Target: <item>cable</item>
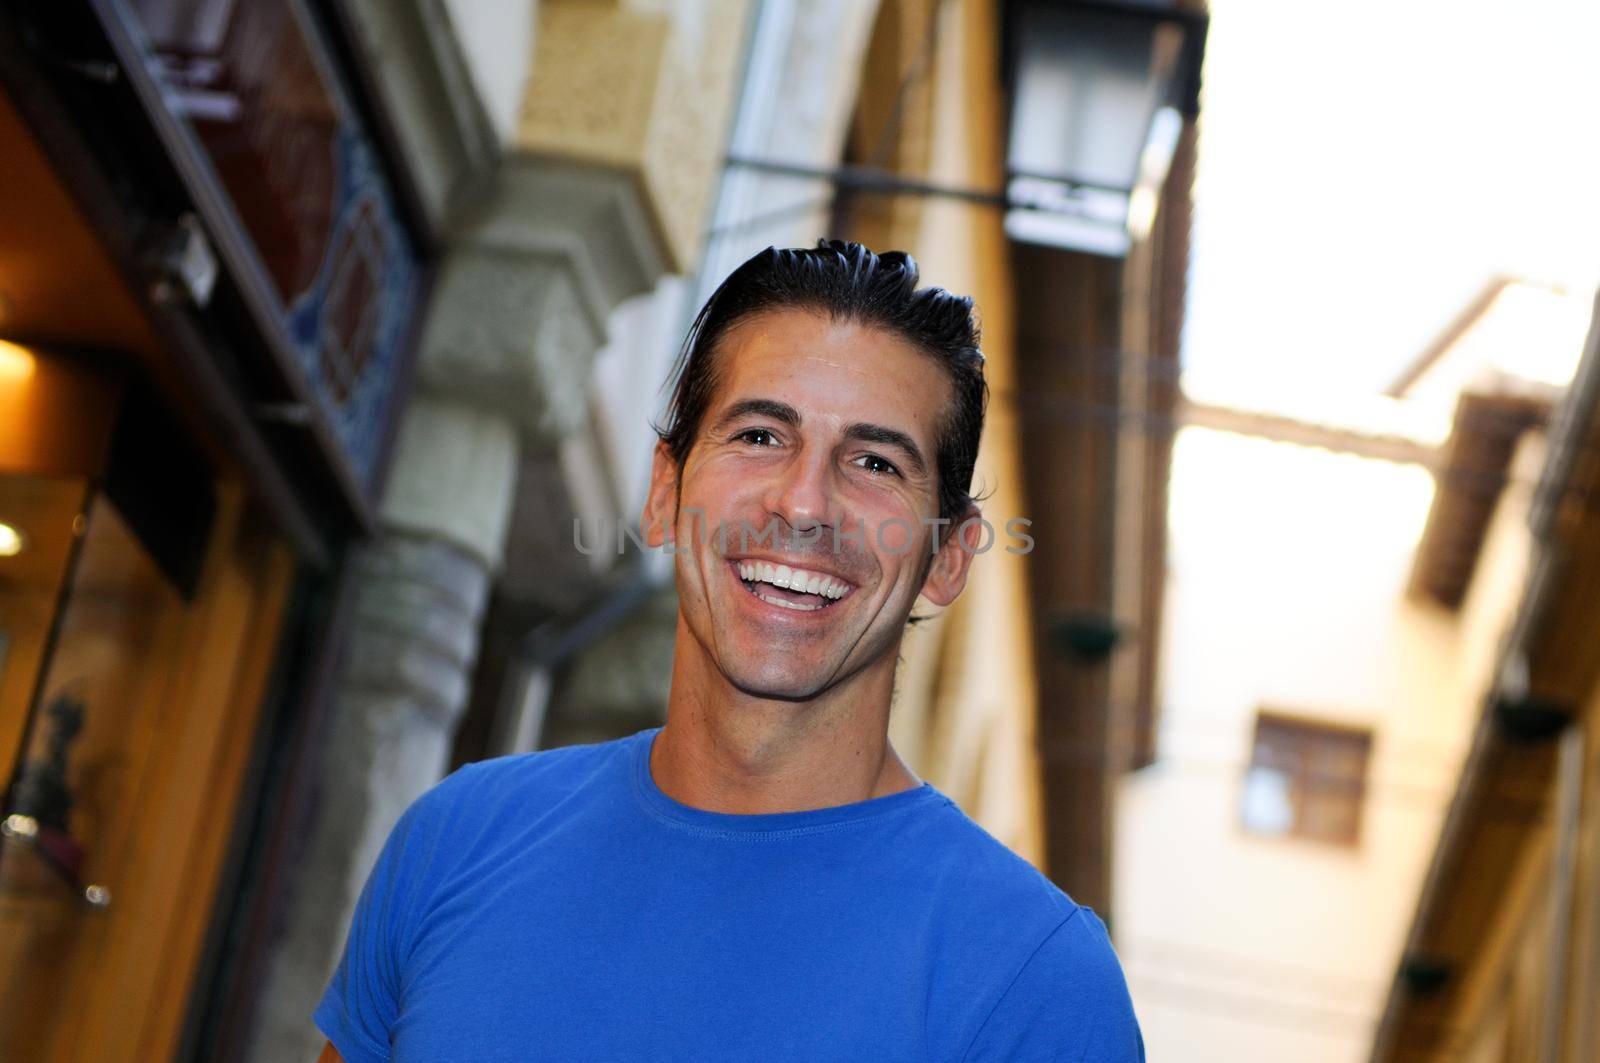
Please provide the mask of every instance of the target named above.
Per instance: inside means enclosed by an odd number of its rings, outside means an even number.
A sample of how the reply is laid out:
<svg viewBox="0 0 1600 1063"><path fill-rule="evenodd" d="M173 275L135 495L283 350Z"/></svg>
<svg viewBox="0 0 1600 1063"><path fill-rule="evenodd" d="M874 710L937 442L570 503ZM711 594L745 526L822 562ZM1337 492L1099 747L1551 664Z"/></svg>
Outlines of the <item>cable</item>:
<svg viewBox="0 0 1600 1063"><path fill-rule="evenodd" d="M1346 994L1368 992L1384 988L1392 981L1393 971L1386 971L1381 975L1360 976L1318 968L1314 968L1187 943L1177 943L1161 938L1134 936L1119 933L1114 936L1114 944L1127 965L1134 966L1151 963L1162 966L1161 955L1171 955L1179 966L1207 966L1212 970L1227 970L1234 977L1266 980L1276 985L1295 981Z"/></svg>
<svg viewBox="0 0 1600 1063"><path fill-rule="evenodd" d="M1199 757L1189 754L1158 754L1154 762L1134 772L1126 772L1126 760L1093 743L1051 743L1049 749L1039 751L1044 765L1057 764L1075 765L1125 774L1132 785L1139 785L1164 771L1211 775L1229 786L1241 785L1250 769L1265 766L1241 759ZM1296 779L1331 784L1358 790L1362 807L1377 800L1393 804L1407 804L1442 811L1447 808L1456 791L1456 782L1453 778L1435 787L1367 776L1360 780L1333 773L1293 773ZM1494 822L1523 825L1537 825L1548 821L1547 801L1543 798L1534 801L1514 802L1503 800L1485 810L1484 816Z"/></svg>
<svg viewBox="0 0 1600 1063"><path fill-rule="evenodd" d="M1050 740L1038 739L1034 748L1044 769L1053 764L1096 769L1125 777L1131 785L1138 785L1167 771L1211 775L1230 787L1242 785L1251 767L1266 767L1246 758L1225 755L1207 756L1185 753L1158 752L1154 762L1130 772L1127 757L1114 752L1107 743L1070 739ZM1393 804L1408 804L1442 812L1448 808L1456 792L1459 772L1454 770L1436 786L1374 777L1369 771L1356 781L1347 775L1323 772L1295 773L1296 779L1359 788L1362 807L1377 801ZM1529 801L1500 800L1483 811L1484 818L1492 822L1534 827L1548 821L1548 799L1543 796ZM1440 758L1442 766L1452 768L1465 761L1465 756Z"/></svg>
<svg viewBox="0 0 1600 1063"><path fill-rule="evenodd" d="M1220 1010L1251 1024L1293 1029L1298 1031L1343 1036L1368 1036L1377 1029L1378 1018L1364 1013L1346 1012L1334 1008L1285 1000L1247 991L1215 988L1188 984L1144 973L1130 977L1135 998L1151 996L1184 1006L1203 1007L1208 1014L1215 1014Z"/></svg>

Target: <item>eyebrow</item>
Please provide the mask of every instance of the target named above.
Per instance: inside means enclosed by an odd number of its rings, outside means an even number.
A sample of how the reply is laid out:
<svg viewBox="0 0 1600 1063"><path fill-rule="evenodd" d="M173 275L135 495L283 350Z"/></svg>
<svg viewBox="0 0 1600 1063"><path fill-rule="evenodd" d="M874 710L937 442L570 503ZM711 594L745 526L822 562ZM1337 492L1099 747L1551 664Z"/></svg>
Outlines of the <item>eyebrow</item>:
<svg viewBox="0 0 1600 1063"><path fill-rule="evenodd" d="M733 404L712 426L712 432L719 432L729 426L734 422L748 416L765 416L790 426L798 426L801 422L800 414L793 406L779 401L768 399L755 398L742 400Z"/></svg>
<svg viewBox="0 0 1600 1063"><path fill-rule="evenodd" d="M905 432L885 426L864 422L855 422L846 427L844 434L845 439L897 448L905 455L907 463L917 475L926 475L927 465L924 456L912 438ZM737 421L748 416L764 416L792 427L800 426L802 419L797 409L786 403L771 399L754 398L738 401L728 408L712 427L713 433L719 433Z"/></svg>
<svg viewBox="0 0 1600 1063"><path fill-rule="evenodd" d="M845 438L859 441L894 447L900 450L905 454L908 463L918 475L924 475L926 471L926 463L920 450L910 436L902 431L884 426L867 423L858 422L848 426L845 431Z"/></svg>

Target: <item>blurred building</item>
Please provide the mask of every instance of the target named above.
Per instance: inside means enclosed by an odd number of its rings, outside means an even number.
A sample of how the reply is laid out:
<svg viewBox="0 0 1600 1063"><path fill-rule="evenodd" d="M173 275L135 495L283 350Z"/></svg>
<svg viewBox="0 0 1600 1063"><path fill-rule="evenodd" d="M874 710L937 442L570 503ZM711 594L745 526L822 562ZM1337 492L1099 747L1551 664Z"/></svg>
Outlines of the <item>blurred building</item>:
<svg viewBox="0 0 1600 1063"><path fill-rule="evenodd" d="M1 174L0 521L17 534L0 567L0 763L9 773L0 869L0 1056L36 1059L312 1059L322 1042L309 1020L376 852L403 808L457 762L629 733L663 719L675 615L670 568L625 535L642 503L664 384L693 312L727 272L755 250L840 236L914 252L927 282L977 296L993 396L978 478L996 534L961 601L909 634L891 726L897 749L992 832L1110 918L1115 782L1153 756L1169 431L1182 307L1203 16L1188 5L957 0L441 0L75 0L0 14Z"/></svg>
<svg viewBox="0 0 1600 1063"><path fill-rule="evenodd" d="M1506 358L1469 376L1445 459L1481 482L1512 481L1492 515L1482 492L1443 482L1419 551L1414 590L1458 611L1486 583L1499 583L1510 592L1510 605L1471 697L1470 746L1452 781L1449 806L1421 884L1404 895L1410 928L1398 949L1370 1059L1377 1061L1579 1061L1600 1058L1600 791L1596 732L1600 725L1600 530L1595 502L1600 490L1600 306L1598 301L1575 375L1567 355L1576 341L1539 366L1536 329L1527 326L1500 337L1500 350L1537 369L1534 382L1505 373ZM1496 526L1513 519L1520 544L1516 579L1508 581L1493 552ZM1486 317L1508 302L1516 288L1503 285L1487 293ZM1546 397L1551 379L1571 379L1570 388L1553 413ZM1447 357L1405 386L1423 388L1430 373L1455 375Z"/></svg>
<svg viewBox="0 0 1600 1063"><path fill-rule="evenodd" d="M1585 302L1532 285L1495 281L1378 401L1289 412L1233 409L1183 402L1174 459L1159 759L1123 784L1118 813L1117 880L1119 943L1152 1052L1192 1059L1358 1060L1370 1052L1428 859L1480 727L1479 720L1542 553L1543 477L1569 429L1550 425L1573 374L1589 312ZM1589 401L1575 388L1566 408Z"/></svg>

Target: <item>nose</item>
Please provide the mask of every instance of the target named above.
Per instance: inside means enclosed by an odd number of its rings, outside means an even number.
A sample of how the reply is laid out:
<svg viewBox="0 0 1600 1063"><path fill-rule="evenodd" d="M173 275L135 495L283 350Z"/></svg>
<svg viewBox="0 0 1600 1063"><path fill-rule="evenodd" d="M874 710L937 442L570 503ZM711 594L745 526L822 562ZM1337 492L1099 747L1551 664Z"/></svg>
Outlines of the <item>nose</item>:
<svg viewBox="0 0 1600 1063"><path fill-rule="evenodd" d="M834 499L830 459L826 454L802 452L785 465L772 482L764 500L767 511L779 518L795 531L805 531L835 524Z"/></svg>

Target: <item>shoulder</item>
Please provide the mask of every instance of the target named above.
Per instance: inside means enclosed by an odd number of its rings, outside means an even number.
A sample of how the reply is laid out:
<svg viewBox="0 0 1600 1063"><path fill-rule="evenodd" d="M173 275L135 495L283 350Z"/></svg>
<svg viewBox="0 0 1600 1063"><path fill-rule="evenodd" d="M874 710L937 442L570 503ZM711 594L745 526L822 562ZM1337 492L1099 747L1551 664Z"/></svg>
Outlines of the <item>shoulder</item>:
<svg viewBox="0 0 1600 1063"><path fill-rule="evenodd" d="M1124 974L1104 923L1090 907L1080 905L1041 943L1027 966L1044 975L1044 980L1068 992L1080 992L1095 998L1109 997L1113 1004L1127 997Z"/></svg>
<svg viewBox="0 0 1600 1063"><path fill-rule="evenodd" d="M958 1028L958 1044L967 1045L966 1059L1141 1060L1142 1046L1123 972L1102 920L1088 907L1078 903L1029 863L948 801L927 838L928 861L944 897L942 922L959 930L963 951L973 962L989 968L988 985Z"/></svg>
<svg viewBox="0 0 1600 1063"><path fill-rule="evenodd" d="M546 796L566 793L593 780L607 769L621 765L644 732L623 738L603 742L568 746L498 757L467 763L433 786L418 799L418 803L440 807L475 805L486 800Z"/></svg>
<svg viewBox="0 0 1600 1063"><path fill-rule="evenodd" d="M462 766L440 785L444 786L454 780L456 785L464 789L490 790L555 784L560 785L582 781L604 767L623 761L647 732L640 732L623 738L594 743L572 745L475 761Z"/></svg>
<svg viewBox="0 0 1600 1063"><path fill-rule="evenodd" d="M1072 914L1079 906L1039 870L965 814L955 803L945 796L940 816L934 820L930 833L928 858L955 898L982 910L1005 909L1008 916L1038 929L1038 938Z"/></svg>
<svg viewBox="0 0 1600 1063"><path fill-rule="evenodd" d="M1138 1061L1145 1059L1142 1037L1123 972L1102 920L1088 907L1078 906L1039 944L998 999L973 1040L964 1059Z"/></svg>
<svg viewBox="0 0 1600 1063"><path fill-rule="evenodd" d="M400 827L412 832L447 837L450 849L470 849L475 841L491 838L518 825L525 827L607 791L625 784L628 757L642 733L621 739L497 757L465 764L418 796L402 817Z"/></svg>

